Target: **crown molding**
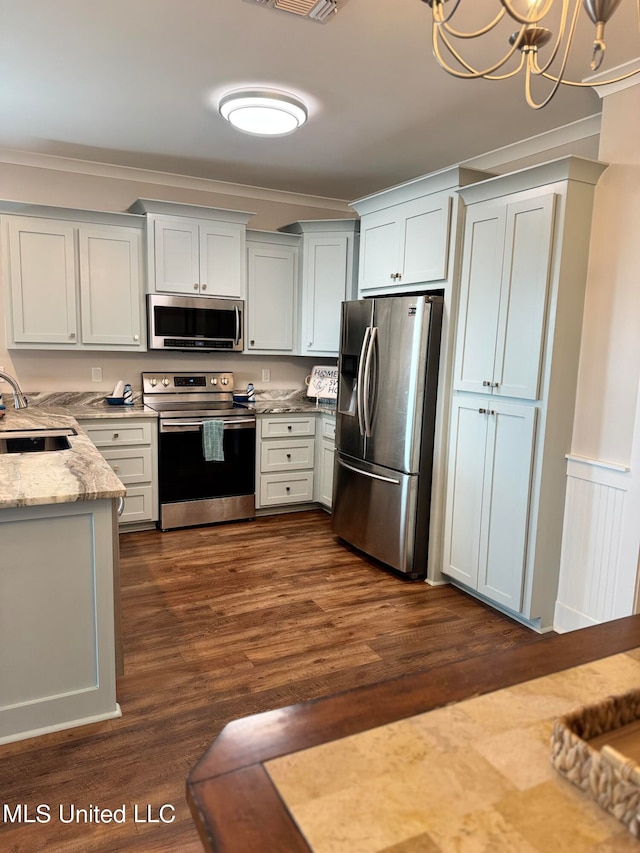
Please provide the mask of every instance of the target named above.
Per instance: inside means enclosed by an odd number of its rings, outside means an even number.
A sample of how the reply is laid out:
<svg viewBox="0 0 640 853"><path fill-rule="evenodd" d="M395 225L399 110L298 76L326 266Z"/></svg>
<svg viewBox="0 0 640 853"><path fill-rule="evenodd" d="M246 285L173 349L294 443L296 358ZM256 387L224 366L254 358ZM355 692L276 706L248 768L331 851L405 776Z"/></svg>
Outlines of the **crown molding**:
<svg viewBox="0 0 640 853"><path fill-rule="evenodd" d="M640 74L636 73L634 75L615 83L606 83L602 82L609 78L640 71L640 57L603 72L584 78L583 82L588 83L593 87L599 97L602 99L609 95L632 87L640 84Z"/></svg>
<svg viewBox="0 0 640 853"><path fill-rule="evenodd" d="M547 151L594 136L599 136L601 127L601 114L599 113L502 147L465 161L461 164L483 170L490 170L505 164L541 154Z"/></svg>
<svg viewBox="0 0 640 853"><path fill-rule="evenodd" d="M302 205L325 210L332 210L353 215L346 200L311 195L202 178L125 166L115 165L7 148L0 148L0 163L97 177L167 186L183 189L200 191L288 204Z"/></svg>

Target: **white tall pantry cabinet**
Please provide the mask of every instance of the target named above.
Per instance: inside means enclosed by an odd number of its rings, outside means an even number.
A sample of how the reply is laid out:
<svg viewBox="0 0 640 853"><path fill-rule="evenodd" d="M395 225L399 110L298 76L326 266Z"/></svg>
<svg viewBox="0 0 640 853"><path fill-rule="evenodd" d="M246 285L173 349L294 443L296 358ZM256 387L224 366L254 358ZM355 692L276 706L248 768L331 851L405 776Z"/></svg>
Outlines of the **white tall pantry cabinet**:
<svg viewBox="0 0 640 853"><path fill-rule="evenodd" d="M512 174L496 177L460 190L466 209L462 254L460 298L453 373L453 393L449 437L443 574L542 631L552 626L559 570L565 487L565 456L570 450L594 188L605 166L596 162L568 158Z"/></svg>

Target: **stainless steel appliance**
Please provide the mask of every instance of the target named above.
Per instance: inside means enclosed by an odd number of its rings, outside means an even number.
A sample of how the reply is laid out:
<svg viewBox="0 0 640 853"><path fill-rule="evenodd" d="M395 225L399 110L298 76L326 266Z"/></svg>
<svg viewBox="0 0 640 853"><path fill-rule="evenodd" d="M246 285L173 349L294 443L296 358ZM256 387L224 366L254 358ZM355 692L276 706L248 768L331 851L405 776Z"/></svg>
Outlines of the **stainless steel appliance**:
<svg viewBox="0 0 640 853"><path fill-rule="evenodd" d="M233 400L233 374L228 372L142 373L143 403L158 412L159 448L158 452L160 516L159 527L164 530L255 517L255 470L256 422L254 409L247 405L235 404ZM207 421L218 421L221 446L220 461L206 461L203 443L203 430Z"/></svg>
<svg viewBox="0 0 640 853"><path fill-rule="evenodd" d="M333 530L342 539L398 571L414 579L426 575L436 399L443 300L441 296L420 295L372 298L342 304L342 316L336 430L336 455L333 500Z"/></svg>
<svg viewBox="0 0 640 853"><path fill-rule="evenodd" d="M148 342L149 349L196 351L216 351L220 350L243 351L243 329L244 305L243 301L208 297L155 294L149 294L147 298Z"/></svg>

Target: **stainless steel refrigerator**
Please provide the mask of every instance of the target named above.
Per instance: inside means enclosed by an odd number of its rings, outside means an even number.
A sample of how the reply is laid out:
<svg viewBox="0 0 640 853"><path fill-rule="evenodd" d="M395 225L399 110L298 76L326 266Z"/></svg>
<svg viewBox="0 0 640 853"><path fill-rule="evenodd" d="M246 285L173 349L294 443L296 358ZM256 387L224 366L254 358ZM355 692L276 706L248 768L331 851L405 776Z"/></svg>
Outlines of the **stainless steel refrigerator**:
<svg viewBox="0 0 640 853"><path fill-rule="evenodd" d="M356 548L414 579L426 576L437 385L443 302L442 296L421 295L372 298L342 303L342 311L336 429L336 452L332 512L334 533Z"/></svg>

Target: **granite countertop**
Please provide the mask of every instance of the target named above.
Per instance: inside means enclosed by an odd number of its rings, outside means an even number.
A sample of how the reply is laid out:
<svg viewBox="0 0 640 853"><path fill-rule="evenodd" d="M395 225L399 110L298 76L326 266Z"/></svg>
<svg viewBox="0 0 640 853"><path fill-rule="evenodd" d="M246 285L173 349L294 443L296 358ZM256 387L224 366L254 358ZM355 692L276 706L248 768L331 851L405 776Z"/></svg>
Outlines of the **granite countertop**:
<svg viewBox="0 0 640 853"><path fill-rule="evenodd" d="M105 402L105 392L32 392L26 394L29 404L29 409L45 409L52 414L68 415L79 420L108 418L139 417L157 418L157 412L143 405L140 393L134 393L134 405L126 405L111 406ZM5 400L8 412L12 395L6 395Z"/></svg>
<svg viewBox="0 0 640 853"><path fill-rule="evenodd" d="M275 389L272 391L256 390L255 409L257 415L267 414L310 413L319 413L335 415L335 401L321 401L317 405L315 398L308 397L305 390L296 389L292 390Z"/></svg>
<svg viewBox="0 0 640 853"><path fill-rule="evenodd" d="M126 489L74 417L57 413L47 407L31 406L26 409L17 410L8 408L4 417L0 419L0 436L9 431L54 428L71 428L77 433L69 437L71 448L61 451L0 454L0 508L32 506L81 501L118 498L126 495Z"/></svg>

